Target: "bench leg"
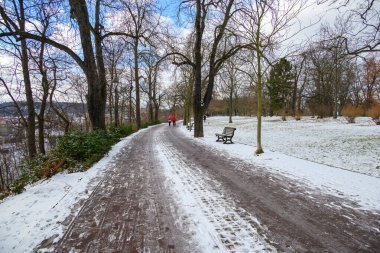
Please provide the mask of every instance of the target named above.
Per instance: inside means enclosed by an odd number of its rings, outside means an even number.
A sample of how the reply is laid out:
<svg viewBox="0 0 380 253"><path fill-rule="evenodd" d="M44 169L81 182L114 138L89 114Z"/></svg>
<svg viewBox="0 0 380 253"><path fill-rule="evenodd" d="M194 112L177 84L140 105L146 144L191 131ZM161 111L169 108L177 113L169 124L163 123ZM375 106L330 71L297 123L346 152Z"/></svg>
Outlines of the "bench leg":
<svg viewBox="0 0 380 253"><path fill-rule="evenodd" d="M223 144L233 144L232 139L233 138L226 137L224 140ZM229 142L229 143L226 142L230 141Z"/></svg>

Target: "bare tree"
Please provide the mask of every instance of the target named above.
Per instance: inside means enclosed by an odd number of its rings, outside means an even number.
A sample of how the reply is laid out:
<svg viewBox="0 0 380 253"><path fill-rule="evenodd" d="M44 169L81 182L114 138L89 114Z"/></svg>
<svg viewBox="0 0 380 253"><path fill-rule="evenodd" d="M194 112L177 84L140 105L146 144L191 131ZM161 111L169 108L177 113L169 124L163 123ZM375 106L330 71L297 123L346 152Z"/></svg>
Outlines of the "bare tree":
<svg viewBox="0 0 380 253"><path fill-rule="evenodd" d="M142 48L145 43L149 43L151 37L155 35L156 29L160 24L160 20L156 18L157 8L155 1L149 1L127 0L121 2L125 10L123 13L125 15L125 19L119 31L108 33L111 35L116 35L123 36L129 39L133 49L133 67L135 90L136 114L136 122L137 128L141 128L140 97L140 79L139 68L140 70L139 62L141 46Z"/></svg>
<svg viewBox="0 0 380 253"><path fill-rule="evenodd" d="M302 96L305 86L306 82L305 78L306 76L305 71L306 54L302 53L293 58L294 74L294 80L292 94L292 101L291 105L292 111L292 115L298 120L300 119L302 100Z"/></svg>
<svg viewBox="0 0 380 253"><path fill-rule="evenodd" d="M276 46L295 35L297 32L286 35L289 29L296 19L299 14L306 6L306 1L302 0L292 0L282 4L281 5L279 0L259 0L261 1L247 0L241 13L241 15L237 16L237 21L239 24L242 36L249 42L250 48L255 53L257 73L257 83L256 87L257 95L257 141L255 154L263 153L263 150L261 142L262 106L262 101L263 79L262 61L265 60L270 63L269 59L270 53L272 53Z"/></svg>
<svg viewBox="0 0 380 253"><path fill-rule="evenodd" d="M163 62L159 60L160 58L156 51L153 47L150 47L148 52L142 53L142 58L145 66L143 69L144 74L144 78L146 86L142 86L142 90L147 94L148 98L148 114L150 122L158 120L158 115L159 109L161 102L161 100L164 94L160 93L159 86L159 73Z"/></svg>
<svg viewBox="0 0 380 253"><path fill-rule="evenodd" d="M18 38L14 35L14 39L9 39L9 42L20 49L16 49L20 56L20 60L22 65L23 80L24 84L25 94L28 110L28 114L26 123L27 133L28 150L30 158L34 157L37 153L35 138L35 115L33 95L28 62L29 60L27 41L27 38ZM2 20L0 20L0 25L4 26L7 28L12 24L13 26L17 26L20 32L22 33L26 31L26 27L27 19L25 9L29 9L30 6L25 6L24 1L22 0L11 0L9 4L15 8L8 10L6 14L4 8L0 5L0 13L2 17ZM8 15L10 15L14 18L11 22L7 22ZM14 43L14 40L19 41L20 44ZM10 36L14 34L6 34L6 36Z"/></svg>
<svg viewBox="0 0 380 253"><path fill-rule="evenodd" d="M231 58L226 61L226 62L224 67L219 75L220 77L222 86L221 89L222 94L227 94L228 98L228 105L229 123L232 123L232 117L234 112L237 108L236 109L237 92L242 81L240 76L241 72L240 70L239 72L239 66L237 62L237 58ZM234 99L235 101L235 107L234 104Z"/></svg>
<svg viewBox="0 0 380 253"><path fill-rule="evenodd" d="M110 120L111 125L113 122L113 117L115 125L119 125L119 92L120 88L118 87L121 79L120 78L122 68L121 64L124 64L127 46L125 42L119 38L114 39L109 37L104 44L105 56L105 60L108 72L109 77L108 88L107 97L108 95L108 104Z"/></svg>
<svg viewBox="0 0 380 253"><path fill-rule="evenodd" d="M88 85L87 98L87 106L92 127L95 129L99 128L104 129L105 125L106 93L106 75L103 58L102 43L103 39L113 34L111 33L104 33L105 22L102 23L101 16L101 0L96 0L94 8L94 24L92 26L86 0L69 0L70 10L70 17L76 20L78 27L82 51L80 55L67 45L58 42L51 37L44 37L37 34L32 31L26 31L24 22L18 24L14 21L16 17L23 15L12 14L18 5L8 4L10 5L0 6L0 14L2 18L1 23L4 29L0 31L0 38L12 36L23 43L26 39L30 39L46 43L68 54L78 65L83 71L86 77ZM31 14L35 14L37 11L30 10ZM29 79L25 75L25 80ZM18 0L22 3L24 1Z"/></svg>
<svg viewBox="0 0 380 253"><path fill-rule="evenodd" d="M185 65L180 67L180 72L182 83L183 91L180 93L183 95L184 107L184 117L183 124L186 125L190 122L191 122L192 101L194 86L194 78L191 67L187 66L189 65Z"/></svg>
<svg viewBox="0 0 380 253"><path fill-rule="evenodd" d="M222 1L206 1L197 0L193 1L182 1L182 4L190 11L194 10L194 39L191 40L193 52L192 59L185 54L178 51L169 53L168 55L174 55L180 57L180 62L174 59L173 63L178 66L186 64L192 67L194 82L193 104L194 122L194 137L203 137L203 116L207 109L211 101L215 83L215 79L217 74L226 60L238 52L243 46L236 44L231 48L224 47L221 43L228 30L227 28L232 16L236 13L237 9L234 0ZM205 84L204 92L202 95L202 84ZM208 36L207 31L209 30L212 35ZM210 50L205 50L208 45ZM207 70L203 69L207 65Z"/></svg>
<svg viewBox="0 0 380 253"><path fill-rule="evenodd" d="M342 18L344 25L344 29L341 29L338 34L336 34L333 40L338 39L343 42L344 49L346 54L355 55L361 55L370 52L380 52L380 38L379 40L380 32L380 5L379 1L371 0L363 0L359 1L351 0L346 0L342 1L336 0L319 0L318 3L321 4L327 3L331 6L338 9L339 12L344 11Z"/></svg>
<svg viewBox="0 0 380 253"><path fill-rule="evenodd" d="M355 76L352 58L346 54L345 50L344 39L335 36L342 27L341 20L338 19L337 25L333 28L326 25L321 27L320 34L320 40L314 43L308 51L307 57L310 61L311 64L308 64L309 71L308 71L311 76L311 81L313 86L309 92L308 104L312 111L320 117L332 116L336 119L347 102L349 95L350 88L355 82Z"/></svg>
<svg viewBox="0 0 380 253"><path fill-rule="evenodd" d="M40 101L39 112L36 112L38 123L38 146L40 154L45 154L45 113L47 106L47 101L49 96L50 86L51 81L49 80L48 73L49 69L48 68L49 63L47 59L51 57L47 55L49 54L47 46L49 46L46 42L42 42L32 41L30 52L30 58L33 60L37 67L38 71L37 71L41 78L40 83L41 96L39 97ZM48 4L50 3L41 2L37 2L38 10L39 10L38 19L40 26L38 30L41 37L45 39L49 29L51 29L51 23L53 18L57 16L58 10L53 8Z"/></svg>

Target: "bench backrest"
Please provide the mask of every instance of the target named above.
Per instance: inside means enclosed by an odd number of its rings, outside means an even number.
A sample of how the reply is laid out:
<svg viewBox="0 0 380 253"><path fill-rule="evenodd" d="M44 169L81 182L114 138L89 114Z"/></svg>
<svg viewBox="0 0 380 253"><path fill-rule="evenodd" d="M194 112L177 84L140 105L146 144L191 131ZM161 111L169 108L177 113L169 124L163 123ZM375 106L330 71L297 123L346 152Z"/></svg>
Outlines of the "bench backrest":
<svg viewBox="0 0 380 253"><path fill-rule="evenodd" d="M223 134L231 136L235 135L234 134L234 130L235 132L236 128L230 127L225 127L223 130Z"/></svg>

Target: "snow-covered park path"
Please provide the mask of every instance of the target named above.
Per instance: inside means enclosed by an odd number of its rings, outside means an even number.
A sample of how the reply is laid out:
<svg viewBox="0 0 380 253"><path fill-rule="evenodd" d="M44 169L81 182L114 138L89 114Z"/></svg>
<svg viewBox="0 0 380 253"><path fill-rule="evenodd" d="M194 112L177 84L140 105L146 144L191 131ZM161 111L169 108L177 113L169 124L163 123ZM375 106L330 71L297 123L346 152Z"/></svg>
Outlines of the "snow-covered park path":
<svg viewBox="0 0 380 253"><path fill-rule="evenodd" d="M246 153L246 146L240 144L224 145L220 143L209 145L205 139L196 141L188 134L184 134L183 126L171 127L160 125L139 132L118 144L118 148L111 152L109 157L87 172L93 176L81 175L77 185L66 182L65 191L60 192L54 178L44 184L31 187L24 193L9 199L0 204L0 211L3 215L0 219L0 252L200 252L376 252L380 247L380 226L379 193L380 179L348 171L332 172L345 180L352 177L352 189L346 191L345 185L330 184L328 178L319 178L316 185L307 183L314 175L297 175L260 165L238 158L237 153ZM39 210L38 201L47 201L52 191L56 196L52 204L46 203ZM290 158L282 157L282 167L294 166L294 160L287 162ZM297 168L310 166L311 162L297 162ZM43 215L37 216L38 210L47 212ZM27 213L34 213L35 217L27 217ZM23 215L24 225L18 220ZM17 206L17 212L12 210L12 206ZM43 187L51 190L50 194ZM22 231L23 227L30 231ZM70 210L69 216L65 210ZM324 187L330 188L325 192Z"/></svg>

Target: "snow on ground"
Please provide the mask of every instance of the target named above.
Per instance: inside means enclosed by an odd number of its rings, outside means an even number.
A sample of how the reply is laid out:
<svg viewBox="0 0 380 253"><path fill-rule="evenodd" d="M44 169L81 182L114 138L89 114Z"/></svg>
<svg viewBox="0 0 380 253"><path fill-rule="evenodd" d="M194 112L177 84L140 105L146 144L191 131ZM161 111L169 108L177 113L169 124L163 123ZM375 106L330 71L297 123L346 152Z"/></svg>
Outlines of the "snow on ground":
<svg viewBox="0 0 380 253"><path fill-rule="evenodd" d="M256 119L247 117L233 117L234 123L228 124L228 117L209 117L206 122L204 129L205 137L194 140L217 149L227 150L230 155L243 159L253 164L262 166L274 172L297 180L300 185L306 185L316 190L357 201L362 209L380 211L380 171L379 167L380 141L380 127L373 125L368 118L360 118L356 124L348 124L342 119L334 120L330 119L322 120L304 118L300 121L289 120L284 122L277 118L264 118L262 143L265 153L259 156L254 155L256 139ZM104 172L111 163L113 158L131 139L138 136L139 132L115 145L108 155L86 172L70 174L63 173L29 187L24 193L16 196L9 197L0 203L0 252L31 252L38 243L54 234L58 234L57 240L63 233L64 227L62 223L71 213L72 208L82 199L87 198L100 180ZM204 249L214 249L207 239L216 237L215 231L209 230L214 228L207 220L201 217L205 213L211 213L214 206L202 204L202 196L190 196L191 190L181 186L185 179L173 175L167 180L172 180L175 184L174 190L178 192L179 200L189 212L197 217L199 223L193 228L203 239L200 246ZM235 144L227 145L215 141L214 133L222 131L223 127L229 125L237 127L234 138ZM170 163L168 174L172 174L170 169L181 167L180 159L165 160L162 155L165 151L159 149L157 153L161 155L161 161L165 164ZM242 216L237 210L230 210L225 207L234 203L220 203L220 210L227 212L235 217ZM205 194L211 199L220 199L218 193L207 189L205 185L199 185L206 190ZM206 180L200 175L194 175L193 181L202 184ZM203 214L192 208L200 203L204 207ZM181 125L180 129L190 138L192 134ZM257 247L265 247L257 237L258 242Z"/></svg>
<svg viewBox="0 0 380 253"><path fill-rule="evenodd" d="M112 150L102 159L91 168L84 172L68 174L64 173L56 175L49 179L30 186L21 194L4 199L0 204L0 251L5 253L32 252L34 247L43 240L55 234L59 235L56 239L62 237L63 233L63 227L62 222L70 215L73 208L81 199L86 199L101 179L104 172L112 161L115 156L137 133L124 139L120 142L113 146Z"/></svg>
<svg viewBox="0 0 380 253"><path fill-rule="evenodd" d="M343 117L336 120L330 119L319 120L308 117L298 121L293 120L283 121L278 117L263 118L262 131L262 145L265 153L257 157L254 153L256 146L256 126L257 122L255 117L233 117L233 123L228 124L228 117L208 117L204 126L204 137L195 140L218 149L225 150L231 155L247 161L254 164L266 167L274 172L296 179L300 184L310 186L319 191L342 197L344 196L359 203L360 208L369 210L373 209L380 210L380 127L375 125L369 118L359 118L356 124L347 124ZM236 144L228 145L216 141L215 133L221 133L224 126L232 126L237 128L233 140ZM182 126L182 131L190 137L194 134Z"/></svg>
<svg viewBox="0 0 380 253"><path fill-rule="evenodd" d="M323 119L319 119L308 117L303 118L299 122L289 117L288 121L283 121L278 117L264 117L262 127L262 144L264 151L273 151L311 161L354 171L378 177L380 177L380 127L375 125L371 119L365 117L356 119L357 124L348 124L344 118L339 118L335 120L331 118ZM234 142L248 145L256 147L256 128L257 124L256 117L233 117L233 123L228 125L228 117L211 117L206 121L205 128L205 136L214 136L214 133L222 131L223 127L230 125L238 128L235 133Z"/></svg>

